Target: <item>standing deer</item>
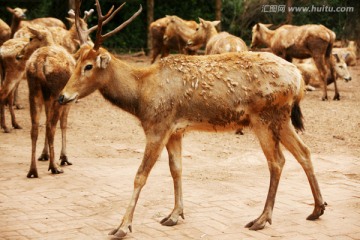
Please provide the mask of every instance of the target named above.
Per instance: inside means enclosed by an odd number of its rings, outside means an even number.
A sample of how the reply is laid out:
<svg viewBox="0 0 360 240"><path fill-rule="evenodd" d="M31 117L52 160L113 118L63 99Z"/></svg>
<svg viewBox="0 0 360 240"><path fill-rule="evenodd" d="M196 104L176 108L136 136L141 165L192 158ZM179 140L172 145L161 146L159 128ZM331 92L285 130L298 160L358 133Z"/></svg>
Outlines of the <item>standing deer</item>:
<svg viewBox="0 0 360 240"><path fill-rule="evenodd" d="M28 178L34 177L38 177L35 157L36 153L36 144L38 136L38 130L40 114L43 106L45 104L46 120L46 132L44 148L39 160L48 160L50 157L49 168L53 174L63 173L62 169L54 162L54 138L56 126L59 119L62 132L62 147L60 155L61 165L72 165L68 160L66 153L66 135L67 119L70 107L61 105L55 100L67 82L75 65L75 61L72 55L66 49L55 43L50 32L46 30L41 30L33 28L29 28L34 35L31 41L26 45L22 51L22 57L25 59L29 58L26 64L26 73L29 89L29 95L31 122L32 122L31 131L32 148L30 169L27 175Z"/></svg>
<svg viewBox="0 0 360 240"><path fill-rule="evenodd" d="M300 26L284 25L275 30L270 30L264 24L258 23L252 28L252 37L251 48L253 48L263 44L270 48L273 53L291 62L293 57L301 59L312 57L314 60L315 64L318 69L323 80L323 93L322 100L328 100L327 91L327 81L334 81L335 91L334 100L340 100L340 96L338 90L334 74L334 70L330 60L333 45L336 36L335 33L322 25L315 25L311 24Z"/></svg>
<svg viewBox="0 0 360 240"><path fill-rule="evenodd" d="M190 21L184 20L176 16L166 16L155 21L150 24L149 29L151 33L152 39L152 58L151 63L154 63L158 55L161 54L161 58L168 56L170 52L170 50L174 49L180 52L184 51L183 47L185 46L187 40L185 41L181 40L184 38L181 35L182 32L187 32L193 30L194 32L198 25L195 21ZM170 29L168 29L168 25L171 23Z"/></svg>
<svg viewBox="0 0 360 240"><path fill-rule="evenodd" d="M245 52L203 56L170 56L149 67L140 68L129 65L122 61L100 46L103 41L118 32L140 14L141 8L127 21L105 35L101 35L102 23L110 14L102 15L99 1L96 0L98 16L98 28L94 47L83 44L77 54L78 58L75 69L58 99L61 104L68 104L99 90L105 99L134 116L139 120L146 136L145 152L134 181L134 189L132 197L119 227L109 233L121 239L132 229L132 222L135 209L140 193L153 167L165 146L169 155L169 163L174 185L175 203L173 211L160 222L164 225L171 226L177 223L179 216L184 217L182 190L182 139L185 132L193 130L214 131L234 131L243 126L251 126L259 140L267 160L270 173L270 185L264 209L260 216L245 226L255 231L265 227L266 222L271 222L276 193L285 159L280 147L280 142L291 152L303 168L308 178L315 202L313 212L308 216L307 220L315 220L324 213L325 207L315 175L310 157L310 152L294 129L303 129L302 115L299 105L304 93L304 83L298 69L292 64L270 53ZM78 1L76 13L78 18L80 5ZM83 36L82 41L86 41L86 34L78 34Z"/></svg>
<svg viewBox="0 0 360 240"><path fill-rule="evenodd" d="M55 18L50 17L42 18L38 18L31 20L25 20L26 18L26 14L27 9L15 8L14 9L9 7L7 7L8 13L9 11L12 15L11 30L11 38L13 37L16 32L17 31L21 28L26 26L39 25L47 27L55 27L53 26L60 27L66 29L66 27L64 23L60 20Z"/></svg>

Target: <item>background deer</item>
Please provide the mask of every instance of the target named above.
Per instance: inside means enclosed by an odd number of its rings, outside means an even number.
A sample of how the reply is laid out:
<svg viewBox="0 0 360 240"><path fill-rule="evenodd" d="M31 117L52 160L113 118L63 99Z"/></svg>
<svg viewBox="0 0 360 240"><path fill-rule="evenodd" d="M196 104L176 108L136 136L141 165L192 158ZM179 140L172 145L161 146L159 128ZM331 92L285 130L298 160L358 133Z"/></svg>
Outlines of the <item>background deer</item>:
<svg viewBox="0 0 360 240"><path fill-rule="evenodd" d="M26 9L17 8L13 9L7 6L7 10L12 14L11 31L11 39L17 31L21 28L26 26L39 25L47 27L53 27L55 26L60 27L66 29L65 25L61 20L54 18L49 17L45 18L39 18L31 20L25 20L26 18L26 14L24 13L28 10Z"/></svg>
<svg viewBox="0 0 360 240"><path fill-rule="evenodd" d="M165 57L169 55L170 50L175 50L183 52L184 43L179 43L181 36L178 35L181 33L176 30L179 29L188 29L185 31L189 31L189 29L195 30L198 25L195 21L190 21L184 20L176 16L166 16L155 21L150 24L149 29L151 33L152 39L152 58L151 63L154 63L158 55L161 54L161 58ZM178 25L172 25L168 31L167 28L171 20L172 19L177 22L172 23ZM167 31L166 44L164 42L164 36L167 29Z"/></svg>
<svg viewBox="0 0 360 240"><path fill-rule="evenodd" d="M0 18L0 46L6 41L10 38L11 31L9 26L2 20Z"/></svg>
<svg viewBox="0 0 360 240"><path fill-rule="evenodd" d="M7 104L9 107L11 118L13 128L17 129L21 129L21 126L17 123L13 107L14 101L14 91L20 82L24 77L23 75L25 66L25 60L16 59L17 53L29 42L29 38L18 38L14 39L10 39L3 44L0 48L0 63L2 71L1 78L0 99L0 103L1 127L7 134L11 130L6 126L5 119L5 105Z"/></svg>
<svg viewBox="0 0 360 240"><path fill-rule="evenodd" d="M291 152L303 168L309 180L315 203L314 209L307 219L312 220L319 218L324 212L325 207L311 162L309 150L296 133L295 129L303 129L301 114L299 103L304 93L303 89L304 85L299 70L292 64L270 53L245 52L203 56L170 56L149 67L139 68L128 65L100 46L105 39L118 32L140 14L141 8L131 18L109 33L101 35L102 23L110 14L102 15L99 1L96 0L98 16L98 29L94 46L83 45L78 52L78 58L74 72L59 97L59 103L66 104L87 96L97 90L110 102L133 115L139 120L146 136L146 145L144 155L135 178L133 194L120 226L109 234L122 239L132 227L132 219L141 190L145 184L151 170L165 146L168 152L170 169L174 184L175 204L173 211L160 222L164 225L171 226L177 223L179 216L183 217L182 176L182 139L184 132L192 130L219 131L234 131L243 126L251 126L259 140L267 160L270 173L270 186L264 209L261 215L245 226L253 230L262 229L271 219L278 185L285 160L280 147L280 142ZM76 13L78 17L80 7L78 2ZM87 39L85 34L78 34L83 36L83 42Z"/></svg>
<svg viewBox="0 0 360 240"><path fill-rule="evenodd" d="M284 25L275 30L270 30L264 24L258 23L252 28L252 37L251 48L252 48L262 45L269 47L273 53L291 62L292 58L297 58L302 59L312 57L314 60L315 64L318 69L323 80L323 93L322 100L327 100L327 81L334 81L335 91L334 100L340 100L340 96L338 90L334 74L333 66L331 64L330 58L334 41L335 41L335 33L328 29L322 25L314 25L310 24L301 26Z"/></svg>
<svg viewBox="0 0 360 240"><path fill-rule="evenodd" d="M75 25L72 24L71 28L68 30L58 27L45 27L34 24L35 25L23 27L17 31L13 39L7 41L1 48L4 53L1 60L3 63L2 89L0 91L1 126L5 132L10 132L10 129L6 126L5 119L5 109L4 104L8 101L9 109L11 114L12 124L15 129L21 129L20 125L16 122L15 115L13 108L13 104L15 101L15 92L22 79L26 79L24 74L26 61L30 57L31 53L41 46L45 46L40 42L35 45L36 40L31 46L31 50L27 50L23 49L30 39L34 37L41 37L37 32L42 32L49 31L55 43L65 48L70 53L75 53L79 46L79 40ZM87 29L87 25L86 21L93 11L85 11L85 17L81 19L80 18L79 23L83 29ZM27 55L24 59L22 51L27 53ZM69 19L70 23L74 21L73 19ZM87 41L91 41L90 37ZM95 28L90 31L93 31L97 28Z"/></svg>
<svg viewBox="0 0 360 240"><path fill-rule="evenodd" d="M62 147L60 155L61 165L72 165L68 160L66 153L66 135L67 119L70 106L61 106L56 99L61 90L65 85L69 78L71 73L74 69L75 61L72 55L59 45L55 43L50 32L46 30L41 30L29 28L34 35L32 40L22 49L23 59L30 57L26 64L26 73L29 89L29 95L31 122L32 122L31 131L32 148L30 169L27 175L28 178L34 177L38 177L35 157L36 153L36 145L38 134L39 119L43 104L45 105L46 119L46 134L44 148L39 160L48 160L50 157L49 168L53 174L63 173L62 169L54 162L54 139L56 126L59 119L62 132Z"/></svg>
<svg viewBox="0 0 360 240"><path fill-rule="evenodd" d="M206 44L205 54L218 54L228 52L236 52L247 51L247 47L245 42L240 38L225 32L218 33L215 27L221 22L219 21L206 21L200 18L199 17L200 22L199 26L195 34L188 40L187 44L187 48L193 50L201 48L204 43Z"/></svg>
<svg viewBox="0 0 360 240"><path fill-rule="evenodd" d="M313 86L314 87L318 87L322 86L323 80L322 82L321 76L319 72L314 63L313 59L309 58L310 59L299 60L301 61L294 61L296 62L294 64L298 67L301 72L306 85L307 85L307 90L314 90ZM337 79L343 79L347 82L352 80L351 76L346 63L343 59L338 56L338 54L332 54L331 59L333 67L334 65L335 77ZM331 84L333 82L327 81L327 85Z"/></svg>

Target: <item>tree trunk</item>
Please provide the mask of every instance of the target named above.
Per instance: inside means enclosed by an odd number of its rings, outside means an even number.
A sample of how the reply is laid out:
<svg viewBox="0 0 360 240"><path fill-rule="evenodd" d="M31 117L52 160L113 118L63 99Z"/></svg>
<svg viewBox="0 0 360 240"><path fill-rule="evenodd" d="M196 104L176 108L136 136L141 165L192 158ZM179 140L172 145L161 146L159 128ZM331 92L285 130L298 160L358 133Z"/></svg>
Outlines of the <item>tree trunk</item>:
<svg viewBox="0 0 360 240"><path fill-rule="evenodd" d="M286 24L292 24L293 14L292 12L288 11L289 7L292 7L293 5L293 0L287 0L286 3L285 9L286 15Z"/></svg>
<svg viewBox="0 0 360 240"><path fill-rule="evenodd" d="M221 21L221 15L222 4L222 0L215 0L215 20L217 20ZM220 23L217 27L217 29L220 33L221 29L221 22Z"/></svg>
<svg viewBox="0 0 360 240"><path fill-rule="evenodd" d="M151 24L154 20L154 0L147 0L147 42L148 54L151 54L152 50L152 34L149 30L150 23Z"/></svg>
<svg viewBox="0 0 360 240"><path fill-rule="evenodd" d="M68 2L68 6L69 10L72 9L76 10L75 9L75 0L69 0Z"/></svg>

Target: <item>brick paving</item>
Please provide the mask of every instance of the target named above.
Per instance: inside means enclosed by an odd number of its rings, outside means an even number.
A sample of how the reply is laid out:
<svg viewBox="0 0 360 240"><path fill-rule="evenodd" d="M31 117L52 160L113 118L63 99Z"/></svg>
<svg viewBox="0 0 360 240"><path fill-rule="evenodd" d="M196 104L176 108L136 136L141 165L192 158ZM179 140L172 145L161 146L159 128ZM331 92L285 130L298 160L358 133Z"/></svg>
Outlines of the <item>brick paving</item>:
<svg viewBox="0 0 360 240"><path fill-rule="evenodd" d="M323 240L334 239L339 240L360 239L360 160L359 113L353 110L359 102L357 92L352 95L353 89L352 85L341 85L344 98L340 101L326 103L319 101L320 92L307 96L302 104L308 130L301 136L312 150L312 158L324 199L328 204L324 215L318 221L307 221L306 217L313 211L311 191L305 175L297 162L285 151L286 162L280 183L271 225L267 224L264 230L250 231L243 226L261 214L268 190L269 176L266 161L254 136L247 129L243 136L226 133L190 133L184 138L183 157L183 187L185 220L180 219L177 226L169 227L162 226L159 221L171 212L173 205L173 187L165 151L154 168L140 196L133 220L133 233L127 234L126 239L140 239L175 240L192 239L207 240L250 239ZM26 174L29 167L31 147L30 136L30 123L26 93L21 97L26 109L15 112L23 130L14 130L9 134L0 133L0 239L12 240L33 239L110 239L106 234L119 224L132 194L133 179L143 154L144 136L139 125L133 118L107 103L97 93L74 105L70 111L68 135L68 157L75 165L65 167L62 175L51 175L47 170L48 162L38 162L39 179L27 179ZM37 153L40 154L44 136L44 118L40 130ZM56 157L60 150L60 132L58 128L56 139ZM344 111L346 106L352 114L337 114L340 108ZM329 112L334 113L330 123ZM326 130L331 134L320 134ZM28 86L22 83L23 90ZM354 80L352 84L360 84Z"/></svg>
<svg viewBox="0 0 360 240"><path fill-rule="evenodd" d="M142 192L134 217L133 230L125 239L224 239L344 239L360 239L360 190L359 178L351 179L339 172L329 172L330 167L336 167L336 163L329 164L330 158L320 158L323 163L327 162L325 170L320 171L319 180L324 197L329 205L319 221L305 221L306 216L312 212L312 199L307 180L295 161L288 159L280 185L273 215L273 224L260 231L251 231L243 227L249 221L261 214L267 191L267 186L269 179L265 163L258 162L245 164L246 169L235 169L233 160L226 159L220 163L220 169L210 168L210 164L203 159L197 160L192 158L193 152L186 152L184 159L184 192L185 220L180 220L177 226L171 227L160 226L159 221L171 211L173 202L172 181L169 172L165 154L161 157ZM47 162L38 162L40 179L29 179L25 178L28 167L28 157L30 150L28 146L19 152L10 153L8 158L1 157L0 166L2 173L0 177L0 239L108 239L107 233L119 223L129 200L131 195L133 178L139 163L141 152L128 159L109 158L91 159L78 157L73 159L74 165L65 168L65 173L61 175L52 175L47 172ZM10 142L15 142L21 131L0 135L1 143L6 139L8 143L0 146L3 156ZM349 164L359 170L359 158L348 158ZM218 178L218 172L228 168L229 174ZM201 133L193 137L201 137Z"/></svg>

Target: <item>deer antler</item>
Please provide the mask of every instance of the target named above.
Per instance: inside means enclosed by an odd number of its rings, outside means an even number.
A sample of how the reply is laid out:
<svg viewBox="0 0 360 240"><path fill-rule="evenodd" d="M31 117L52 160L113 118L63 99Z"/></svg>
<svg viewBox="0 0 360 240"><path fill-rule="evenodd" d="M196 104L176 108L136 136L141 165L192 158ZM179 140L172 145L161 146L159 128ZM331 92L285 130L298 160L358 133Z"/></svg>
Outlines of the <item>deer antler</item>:
<svg viewBox="0 0 360 240"><path fill-rule="evenodd" d="M142 6L140 4L140 7L138 11L131 17L126 21L124 22L119 26L110 32L109 32L104 35L101 34L103 24L107 23L123 6L126 3L124 3L119 7L112 13L113 7L110 9L108 13L104 16L103 16L101 11L101 7L99 3L99 0L96 0L96 4L98 15L98 21L96 37L95 43L93 48L96 52L99 49L103 41L121 30L131 22L140 14L142 10Z"/></svg>
<svg viewBox="0 0 360 240"><path fill-rule="evenodd" d="M88 38L89 34L94 31L97 30L96 39L96 41L94 45L94 50L98 50L102 42L107 38L119 31L132 21L135 18L139 15L142 10L142 6L140 4L140 9L129 19L112 31L104 35L101 35L102 26L109 22L121 9L125 4L126 3L124 3L118 7L115 11L113 11L114 7L113 5L111 8L105 16L102 15L101 7L98 0L96 0L96 4L98 15L98 24L92 27L87 30L82 29L79 19L80 17L80 11L81 1L83 0L77 0L75 5L75 22L77 31L79 36L80 42L82 44L86 43Z"/></svg>

